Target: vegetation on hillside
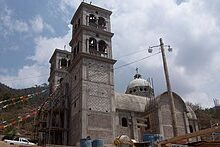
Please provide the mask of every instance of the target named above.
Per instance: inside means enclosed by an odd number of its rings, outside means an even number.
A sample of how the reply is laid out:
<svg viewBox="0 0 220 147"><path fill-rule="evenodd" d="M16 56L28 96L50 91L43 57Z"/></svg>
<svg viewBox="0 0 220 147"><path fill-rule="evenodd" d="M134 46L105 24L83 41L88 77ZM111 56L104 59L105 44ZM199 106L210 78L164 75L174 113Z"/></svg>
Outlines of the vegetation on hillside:
<svg viewBox="0 0 220 147"><path fill-rule="evenodd" d="M191 106L191 107L194 111L197 117L198 121L199 129L202 130L200 129L205 129L210 128L216 125L220 120L218 120L218 115L219 115L215 109L216 108L206 108L200 107L202 106L198 104L194 104L187 102L188 105Z"/></svg>
<svg viewBox="0 0 220 147"><path fill-rule="evenodd" d="M0 103L0 125L6 125L11 122L15 121L17 122L15 125L4 128L6 129L0 130L0 134L11 135L21 135L32 136L32 134L34 130L34 119L35 118L31 117L26 120L22 122L19 122L19 116L23 117L29 115L32 111L37 109L45 100L48 96L48 92L47 91L44 93L37 95L32 96L31 99L26 100L26 99L21 100L20 97L25 96L36 93L48 88L47 84L45 84L38 86L33 87L24 89L13 89L1 83L0 84L0 101L9 100L9 101L4 102ZM14 104L12 103L18 102L19 100L19 103L12 105ZM8 104L12 104L10 107L10 105L8 106L7 107ZM3 109L4 106L6 106L5 108Z"/></svg>

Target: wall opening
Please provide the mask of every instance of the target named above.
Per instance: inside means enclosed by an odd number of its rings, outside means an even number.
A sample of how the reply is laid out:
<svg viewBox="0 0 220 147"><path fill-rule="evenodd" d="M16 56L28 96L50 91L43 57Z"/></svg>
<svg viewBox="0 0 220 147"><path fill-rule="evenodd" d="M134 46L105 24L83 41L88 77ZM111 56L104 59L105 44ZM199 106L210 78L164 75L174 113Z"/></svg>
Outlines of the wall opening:
<svg viewBox="0 0 220 147"><path fill-rule="evenodd" d="M124 116L122 119L122 126L124 127L128 127L128 123L126 118Z"/></svg>
<svg viewBox="0 0 220 147"><path fill-rule="evenodd" d="M99 51L103 53L108 53L106 51L107 45L105 41L101 40L100 40L98 44L99 50Z"/></svg>
<svg viewBox="0 0 220 147"><path fill-rule="evenodd" d="M193 127L194 126L190 125L189 126L190 133L193 133Z"/></svg>
<svg viewBox="0 0 220 147"><path fill-rule="evenodd" d="M94 14L90 14L89 17L89 25L94 26L96 26L96 23L97 19L95 15Z"/></svg>
<svg viewBox="0 0 220 147"><path fill-rule="evenodd" d="M89 37L89 47L90 51L93 50L97 51L97 42L95 38L91 37L90 39Z"/></svg>
<svg viewBox="0 0 220 147"><path fill-rule="evenodd" d="M106 24L106 22L104 18L103 17L99 17L98 22L98 26L101 28L105 28Z"/></svg>

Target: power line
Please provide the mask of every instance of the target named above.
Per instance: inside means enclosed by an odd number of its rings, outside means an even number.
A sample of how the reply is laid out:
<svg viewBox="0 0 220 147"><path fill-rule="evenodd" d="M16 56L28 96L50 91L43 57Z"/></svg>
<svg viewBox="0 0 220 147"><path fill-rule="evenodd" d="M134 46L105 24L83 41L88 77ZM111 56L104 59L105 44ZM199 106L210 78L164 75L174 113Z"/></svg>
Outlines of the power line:
<svg viewBox="0 0 220 147"><path fill-rule="evenodd" d="M129 63L122 65L118 66L120 67L113 68L116 70L121 68L132 64L143 60L151 57L160 53L160 52L153 54L149 56L147 56L138 60L133 61ZM23 78L13 78L15 79L0 81L3 82L18 81L21 80L30 79L34 78L39 77L49 76L49 74L41 74L43 75L34 76ZM135 54L143 51L146 50L146 49L142 50L138 51L140 52L135 52L127 54L127 55L119 57L120 58L121 58Z"/></svg>
<svg viewBox="0 0 220 147"><path fill-rule="evenodd" d="M119 66L113 69L117 70L115 69L120 69L121 68L132 64L143 60L151 57L156 55L160 53L160 51L156 53L145 57L138 60L136 60L132 62Z"/></svg>
<svg viewBox="0 0 220 147"><path fill-rule="evenodd" d="M117 56L114 58L119 59L120 59L125 57L133 55L141 52L146 51L146 49L140 49L142 50L138 50L134 52L131 52L123 56L121 56L117 57Z"/></svg>

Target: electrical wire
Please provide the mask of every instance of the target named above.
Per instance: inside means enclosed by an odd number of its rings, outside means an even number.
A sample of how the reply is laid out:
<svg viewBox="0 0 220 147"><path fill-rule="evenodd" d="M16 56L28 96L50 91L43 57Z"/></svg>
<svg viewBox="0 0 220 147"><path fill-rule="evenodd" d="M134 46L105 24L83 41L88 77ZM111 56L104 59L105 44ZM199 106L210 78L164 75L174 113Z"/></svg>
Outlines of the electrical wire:
<svg viewBox="0 0 220 147"><path fill-rule="evenodd" d="M132 64L146 59L156 55L160 53L160 51L156 53L145 57L138 60L133 61L129 63L127 63L123 65L122 65L119 66L113 69L117 70L115 69L120 69L121 68Z"/></svg>
<svg viewBox="0 0 220 147"><path fill-rule="evenodd" d="M158 52L149 56L147 56L138 60L136 60L126 64L118 66L119 67L113 68L116 70L121 68L132 64L143 60L151 57L160 53L161 52ZM16 79L15 77L15 79L0 81L3 82L18 81L21 80L30 79L38 77L42 77L49 76L49 74L43 74L41 75L35 76L23 78L20 78ZM124 56L119 57L118 59L121 58L136 54L137 53L139 53L147 49L142 49L144 50L139 50L141 51L137 52L130 53Z"/></svg>
<svg viewBox="0 0 220 147"><path fill-rule="evenodd" d="M131 52L123 56L119 56L119 57L116 56L115 58L118 60L122 58L136 54L147 50L145 49L140 49L142 50L138 50L134 52Z"/></svg>

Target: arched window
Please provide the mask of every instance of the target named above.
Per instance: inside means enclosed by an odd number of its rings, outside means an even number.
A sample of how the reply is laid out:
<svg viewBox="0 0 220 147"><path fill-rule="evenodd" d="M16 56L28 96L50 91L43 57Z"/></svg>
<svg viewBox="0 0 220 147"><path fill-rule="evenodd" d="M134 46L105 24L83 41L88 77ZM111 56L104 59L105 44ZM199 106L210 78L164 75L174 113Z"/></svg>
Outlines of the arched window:
<svg viewBox="0 0 220 147"><path fill-rule="evenodd" d="M98 22L98 26L102 28L104 28L106 26L106 22L104 18L103 17L99 17Z"/></svg>
<svg viewBox="0 0 220 147"><path fill-rule="evenodd" d="M63 80L63 78L61 78L59 79L59 83L60 85Z"/></svg>
<svg viewBox="0 0 220 147"><path fill-rule="evenodd" d="M126 118L124 116L122 119L122 126L124 127L128 127L128 123Z"/></svg>
<svg viewBox="0 0 220 147"><path fill-rule="evenodd" d="M61 65L60 63L62 69L62 67L67 67L67 59L63 58L61 60Z"/></svg>
<svg viewBox="0 0 220 147"><path fill-rule="evenodd" d="M91 37L90 39L89 37L89 49L92 50L90 49L95 50L97 51L97 43L96 39Z"/></svg>
<svg viewBox="0 0 220 147"><path fill-rule="evenodd" d="M103 53L107 53L106 52L107 45L105 41L101 40L100 40L98 44L99 48L99 51Z"/></svg>
<svg viewBox="0 0 220 147"><path fill-rule="evenodd" d="M94 26L95 25L96 27L96 22L97 20L95 15L94 14L90 14L89 17L89 24Z"/></svg>

